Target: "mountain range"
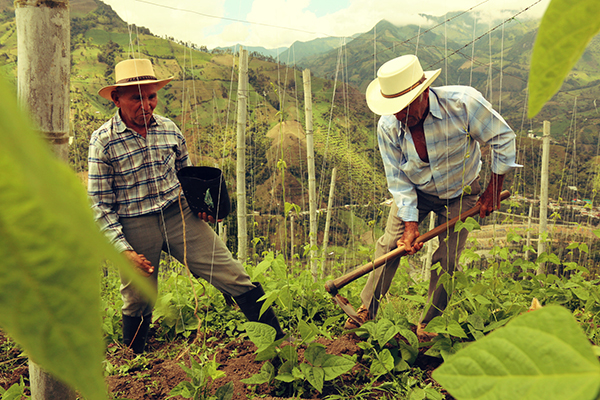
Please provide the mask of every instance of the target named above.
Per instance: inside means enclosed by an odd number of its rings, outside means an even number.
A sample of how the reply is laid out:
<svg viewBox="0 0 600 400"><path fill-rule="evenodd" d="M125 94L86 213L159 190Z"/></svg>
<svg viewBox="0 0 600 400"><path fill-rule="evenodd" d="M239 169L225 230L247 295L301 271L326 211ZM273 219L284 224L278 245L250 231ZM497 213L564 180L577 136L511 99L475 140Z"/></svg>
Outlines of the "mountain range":
<svg viewBox="0 0 600 400"><path fill-rule="evenodd" d="M377 118L366 107L364 91L379 66L389 59L405 54L417 54L425 69L443 69L434 85L455 84L470 85L481 91L501 113L518 134L519 161L527 167L506 182L517 192L534 197L540 160L539 141L543 120L551 121L555 155L551 161L551 196L558 197L567 186L575 186L591 195L597 170L599 114L595 105L600 93L600 42L595 37L561 89L535 119L526 120L527 79L532 48L539 21L512 18L492 24L479 22L475 14L462 12L439 17L427 16L433 22L431 27L397 26L383 19L371 30L348 39L330 38L295 43L288 49L275 49L273 53L261 48L250 48L249 77L251 92L249 99L248 147L252 153L247 160L249 192L255 195L252 206L257 212L282 213L284 203L272 199L282 195L285 186L286 202L300 205L303 210L307 209L303 193L306 185L304 92L302 86L302 69L311 71L315 144L320 207L325 207L328 181L332 168L337 166L339 184L336 196L342 204L378 203L386 197L385 180L374 133ZM98 0L71 0L71 90L74 143L72 153L73 166L84 174L86 166L85 158L88 135L115 111L114 107L95 93L97 89L111 82L115 62L128 57L146 57L152 60L158 75L176 77L163 91L157 112L175 120L186 134L195 163L217 165L229 176L235 176L235 101L237 97L237 55L229 48L206 49L155 36L147 28L128 25L110 7ZM13 0L0 0L0 74L15 82L16 78L17 48ZM281 173L279 161L286 160L287 166Z"/></svg>

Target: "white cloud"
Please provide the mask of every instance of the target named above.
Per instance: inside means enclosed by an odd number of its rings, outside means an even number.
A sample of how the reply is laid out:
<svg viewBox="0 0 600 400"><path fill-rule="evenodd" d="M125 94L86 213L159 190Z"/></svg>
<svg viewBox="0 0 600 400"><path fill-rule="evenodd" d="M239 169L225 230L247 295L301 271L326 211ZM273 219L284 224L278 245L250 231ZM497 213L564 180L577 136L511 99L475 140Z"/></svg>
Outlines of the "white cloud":
<svg viewBox="0 0 600 400"><path fill-rule="evenodd" d="M154 33L161 36L167 35L179 40L206 46L210 48L230 46L238 43L248 46L261 46L267 48L274 48L291 45L295 41L306 41L325 36L347 37L371 30L378 21L385 19L397 25L414 24L425 27L430 25L430 21L418 14L426 14L439 16L452 11L464 11L476 6L473 10L482 18L481 22L486 23L492 18L508 18L516 13L501 10L520 10L536 2L533 0L523 5L523 0L490 0L481 4L481 0L420 0L352 0L348 7L318 18L310 9L310 0L253 0L251 10L245 15L236 14L236 18L244 22L237 22L224 19L206 17L200 14L222 17L226 15L225 0L181 0L170 2L163 0L102 0L112 6L122 18L128 22L147 27ZM540 18L547 6L549 0L543 0L518 18ZM163 4L167 7L158 7L147 2ZM177 11L170 8L184 9L188 11Z"/></svg>
<svg viewBox="0 0 600 400"><path fill-rule="evenodd" d="M129 24L134 24L148 28L156 35L174 37L175 39L202 45L201 41L206 36L206 32L221 23L221 19L212 17L221 17L225 15L224 0L199 1L195 0L179 0L175 1L155 0L142 1L130 0L101 0L113 8L121 18ZM158 6L150 3L160 4Z"/></svg>

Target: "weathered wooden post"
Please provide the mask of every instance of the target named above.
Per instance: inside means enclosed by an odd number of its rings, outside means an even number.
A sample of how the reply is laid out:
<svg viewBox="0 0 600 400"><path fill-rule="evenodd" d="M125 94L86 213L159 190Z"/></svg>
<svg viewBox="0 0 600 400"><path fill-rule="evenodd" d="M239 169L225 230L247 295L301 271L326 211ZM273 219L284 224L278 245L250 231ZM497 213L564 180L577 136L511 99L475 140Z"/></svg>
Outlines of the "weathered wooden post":
<svg viewBox="0 0 600 400"><path fill-rule="evenodd" d="M248 86L248 52L240 47L239 60L239 65L237 113L237 163L236 167L237 206L238 236L238 260L245 262L247 258L247 218L245 170L246 158L246 139L245 137L246 129Z"/></svg>
<svg viewBox="0 0 600 400"><path fill-rule="evenodd" d="M540 191L540 212L538 248L538 256L546 250L546 242L542 237L543 234L547 232L547 220L548 198L548 180L550 141L550 128L551 126L549 121L543 121L543 136L542 157ZM542 263L538 265L537 275L546 273L545 268L545 264Z"/></svg>
<svg viewBox="0 0 600 400"><path fill-rule="evenodd" d="M332 172L327 210L326 221L324 232L322 256L321 273L321 278L323 278L327 256L327 249L329 237L330 224L331 218L331 214L333 206L334 191L335 187L337 170L334 166Z"/></svg>
<svg viewBox="0 0 600 400"><path fill-rule="evenodd" d="M305 105L306 137L307 149L308 178L309 192L309 213L310 217L309 228L309 241L311 249L310 253L311 271L313 278L316 282L318 274L317 255L316 247L317 243L316 197L316 184L314 158L314 139L313 132L312 109L311 77L310 70L306 69L303 72L303 78Z"/></svg>
<svg viewBox="0 0 600 400"><path fill-rule="evenodd" d="M70 67L70 16L68 0L15 0L18 53L18 96L20 104L29 111L40 132L50 143L54 152L61 160L68 162ZM75 393L70 387L51 376L30 360L29 365L31 396L33 400L44 400L55 399L68 400L75 399Z"/></svg>

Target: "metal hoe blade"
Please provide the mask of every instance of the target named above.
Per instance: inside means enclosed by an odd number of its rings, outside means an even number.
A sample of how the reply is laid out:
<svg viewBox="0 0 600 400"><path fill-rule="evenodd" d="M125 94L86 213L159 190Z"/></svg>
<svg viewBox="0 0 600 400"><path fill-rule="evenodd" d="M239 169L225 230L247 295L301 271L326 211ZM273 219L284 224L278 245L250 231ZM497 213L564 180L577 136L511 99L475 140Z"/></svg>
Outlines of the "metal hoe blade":
<svg viewBox="0 0 600 400"><path fill-rule="evenodd" d="M331 298L350 318L360 326L362 323L353 307L347 299L339 294L337 294Z"/></svg>

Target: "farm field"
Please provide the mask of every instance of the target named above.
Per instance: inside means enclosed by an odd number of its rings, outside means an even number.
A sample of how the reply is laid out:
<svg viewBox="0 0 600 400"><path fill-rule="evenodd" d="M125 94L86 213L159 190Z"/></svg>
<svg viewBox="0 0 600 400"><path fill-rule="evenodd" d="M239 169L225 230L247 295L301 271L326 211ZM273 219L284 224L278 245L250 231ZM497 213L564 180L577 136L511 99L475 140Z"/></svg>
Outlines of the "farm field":
<svg viewBox="0 0 600 400"><path fill-rule="evenodd" d="M121 346L119 281L117 271L108 267L102 277L102 313L106 350L103 368L111 399L164 399L168 398L225 399L279 398L310 399L454 399L432 376L435 370L459 350L475 343L494 330L500 330L516 318L526 314L534 297L544 306L558 305L568 310L590 349L599 341L600 297L596 279L591 279L586 268L573 262L559 274L535 275L538 262L546 260L550 270L554 270L553 255L533 261L523 260L518 251L505 251L506 246L494 246L484 268L474 251L466 251L461 263L464 270L445 280L453 292L452 300L444 315L433 320L428 327L439 335L430 342L419 343L415 335L415 324L426 302L427 282L415 277L414 270L420 268L418 255L403 258L394 283L377 319L352 334L342 330L345 314L331 300L324 288L325 279L314 280L305 266L270 252L265 253L258 265L246 264L249 275L265 287L268 302L273 304L284 330L295 340L274 343L265 324L248 325L240 311L226 304L219 292L207 283L189 279L182 265L165 258L161 263L160 293L155 310L147 352L137 357ZM26 359L10 340L4 335L1 340L0 387L27 390ZM341 292L356 308L360 303L359 296L365 277L342 288ZM585 251L584 246L572 244L571 252ZM522 244L522 237L508 235L516 244ZM323 357L331 357L327 368L322 367ZM313 369L324 368L325 375L314 374ZM516 372L514 379L527 379Z"/></svg>

